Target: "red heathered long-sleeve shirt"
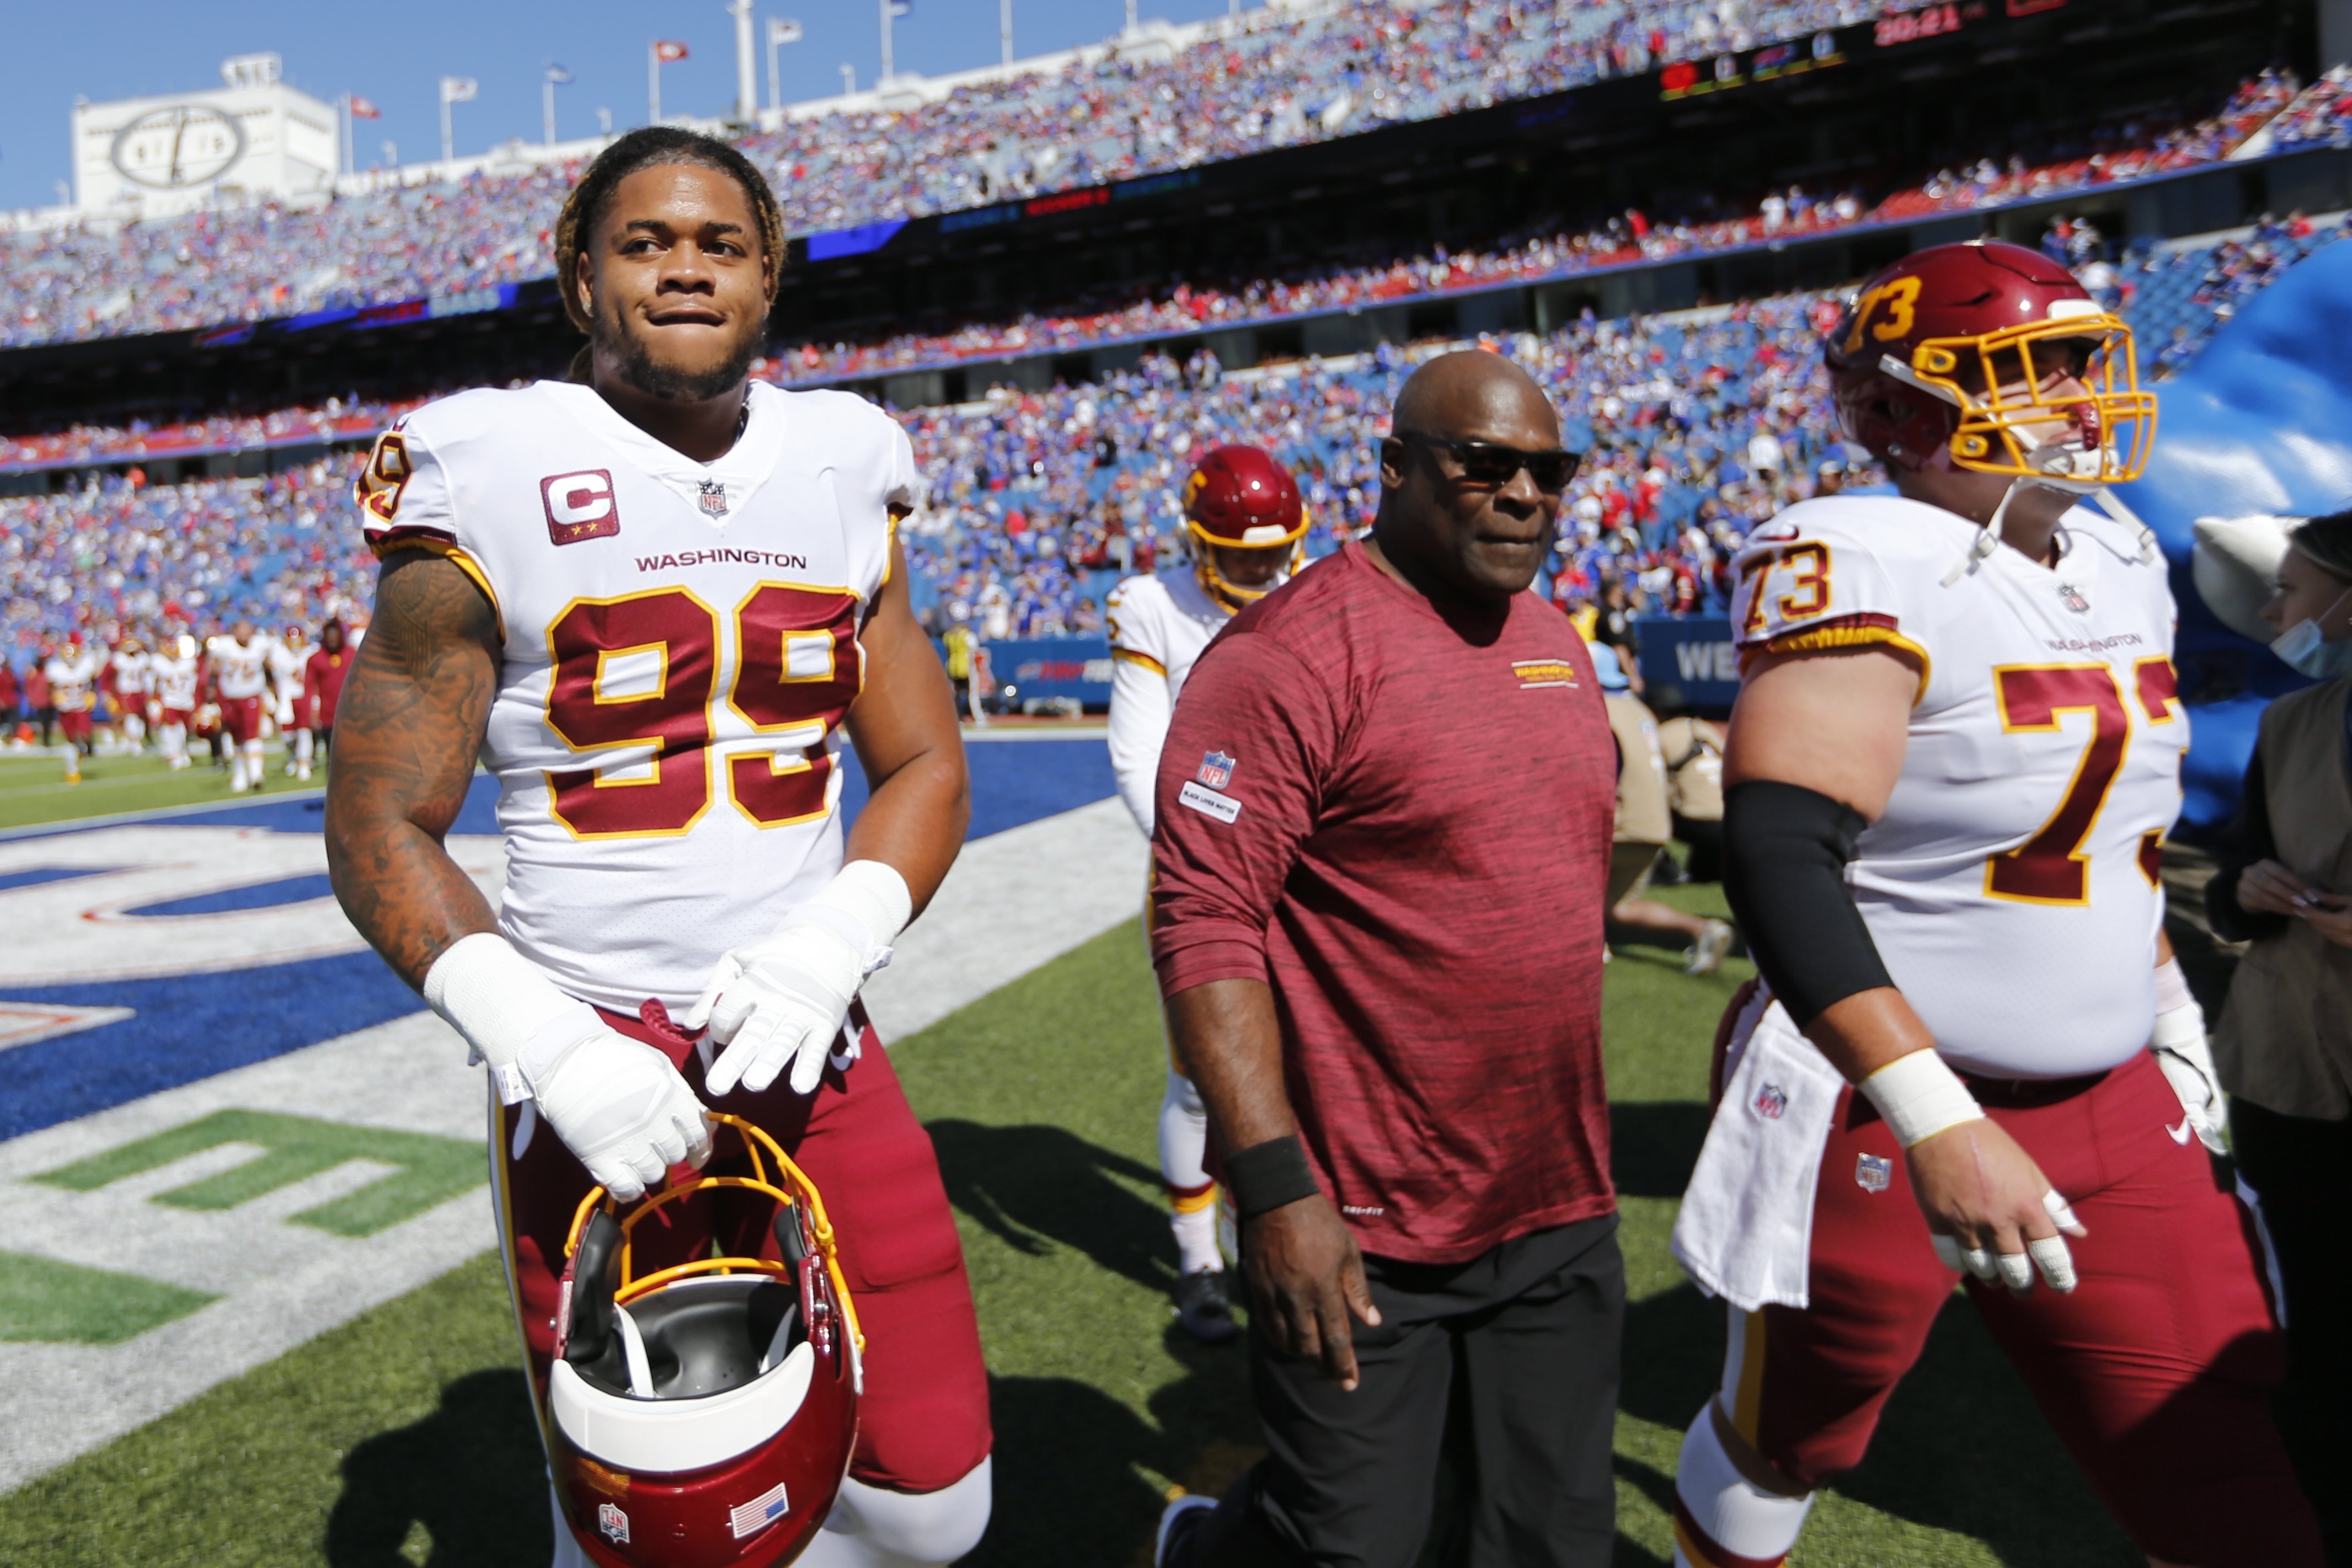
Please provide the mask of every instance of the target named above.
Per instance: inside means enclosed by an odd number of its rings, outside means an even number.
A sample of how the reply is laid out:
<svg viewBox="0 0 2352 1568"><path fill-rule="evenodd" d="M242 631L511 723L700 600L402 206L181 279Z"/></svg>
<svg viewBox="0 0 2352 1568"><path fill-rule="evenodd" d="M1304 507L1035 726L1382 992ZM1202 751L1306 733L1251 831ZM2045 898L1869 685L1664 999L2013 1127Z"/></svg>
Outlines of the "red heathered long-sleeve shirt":
<svg viewBox="0 0 2352 1568"><path fill-rule="evenodd" d="M1565 617L1529 593L1496 611L1439 610L1349 547L1246 610L1208 647L1188 680L1163 749L1157 788L1153 952L1163 995L1233 977L1268 981L1281 1027L1286 1082L1317 1176L1370 1253L1412 1262L1460 1262L1519 1235L1604 1214L1613 1208L1600 1043L1602 909L1612 830L1617 758L1588 650Z"/></svg>

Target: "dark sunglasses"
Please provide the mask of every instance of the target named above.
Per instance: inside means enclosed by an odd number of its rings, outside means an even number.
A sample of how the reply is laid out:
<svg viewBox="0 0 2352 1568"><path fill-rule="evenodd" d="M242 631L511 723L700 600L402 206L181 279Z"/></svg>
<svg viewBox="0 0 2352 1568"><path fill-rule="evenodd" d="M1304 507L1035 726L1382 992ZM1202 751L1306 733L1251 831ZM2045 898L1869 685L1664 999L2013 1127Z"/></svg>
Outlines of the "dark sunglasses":
<svg viewBox="0 0 2352 1568"><path fill-rule="evenodd" d="M1416 432L1396 432L1395 439L1446 451L1461 467L1460 483L1479 488L1499 488L1508 484L1524 467L1539 491L1553 495L1562 491L1578 470L1580 455L1560 448L1529 451L1486 442L1453 440Z"/></svg>

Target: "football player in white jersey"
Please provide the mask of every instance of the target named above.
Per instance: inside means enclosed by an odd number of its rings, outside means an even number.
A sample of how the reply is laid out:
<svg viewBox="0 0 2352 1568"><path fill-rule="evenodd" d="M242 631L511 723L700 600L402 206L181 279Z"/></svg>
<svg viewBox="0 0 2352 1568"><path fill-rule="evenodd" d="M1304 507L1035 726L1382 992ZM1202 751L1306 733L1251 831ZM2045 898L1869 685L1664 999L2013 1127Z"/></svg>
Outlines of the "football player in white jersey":
<svg viewBox="0 0 2352 1568"><path fill-rule="evenodd" d="M149 675L157 707L157 740L171 771L184 770L190 766L187 741L203 685L198 645L193 636L184 632L175 639L165 638L151 659Z"/></svg>
<svg viewBox="0 0 2352 1568"><path fill-rule="evenodd" d="M258 636L250 620L235 622L228 635L211 638L206 644L206 670L212 693L219 706L221 733L230 754L231 793L261 788L265 775L263 761L264 708L268 697L270 640Z"/></svg>
<svg viewBox="0 0 2352 1568"><path fill-rule="evenodd" d="M64 747L67 783L79 783L81 759L91 748L92 719L101 666L99 657L85 646L81 634L73 632L46 662L43 672L49 684Z"/></svg>
<svg viewBox="0 0 2352 1568"><path fill-rule="evenodd" d="M1107 601L1114 665L1108 747L1120 794L1148 840L1153 830L1153 786L1172 709L1196 657L1233 615L1278 585L1297 564L1308 520L1295 478L1278 461L1257 448L1232 444L1207 452L1186 482L1182 501L1194 559L1191 574L1141 575L1124 579ZM1239 1331L1231 1312L1215 1217L1215 1184L1204 1166L1207 1127L1203 1101L1173 1054L1173 1043L1159 1123L1159 1151L1180 1260L1176 1301L1181 1323L1192 1334L1210 1343L1230 1339Z"/></svg>
<svg viewBox="0 0 2352 1568"><path fill-rule="evenodd" d="M283 768L286 774L307 780L311 777L312 738L309 726L301 720L299 711L303 702L306 666L317 651L299 624L289 622L280 637L272 643L268 659L274 699L274 721L278 733L288 740L288 757Z"/></svg>
<svg viewBox="0 0 2352 1568"><path fill-rule="evenodd" d="M134 753L143 749L151 690L149 672L151 660L137 638L126 636L118 643L108 666L108 687L119 717L123 740Z"/></svg>
<svg viewBox="0 0 2352 1568"><path fill-rule="evenodd" d="M1825 346L1844 432L1889 465L1900 497L1811 499L1757 529L1738 559L1734 622L1745 678L1727 736L1725 883L1763 977L1728 1019L1718 1105L1675 1230L1675 1256L1731 1312L1723 1384L1687 1432L1675 1486L1678 1564L1778 1564L1795 1544L1814 1488L1861 1460L1886 1398L1918 1354L1959 1270L1969 1297L2106 1507L2152 1563L2316 1565L2320 1547L2266 1404L2284 1364L2244 1209L2215 1173L2221 1109L2200 1015L2163 938L2158 849L2177 813L2188 723L2170 660L2175 612L2153 536L2085 497L2138 474L2153 434L2154 399L2137 390L2130 329L2038 252L1990 242L1928 248L1881 272L1856 297Z"/></svg>
<svg viewBox="0 0 2352 1568"><path fill-rule="evenodd" d="M554 249L568 313L591 337L568 382L463 392L415 412L379 440L359 487L364 528L382 561L376 619L341 698L326 820L331 876L354 924L492 1069L496 1209L534 1390L544 1403L562 1338L567 1241L579 1204L598 1185L625 1206L684 1166L749 1172L742 1137L705 1123L704 1104L766 1129L824 1193L866 1344L856 1451L837 1504L803 1563L898 1568L951 1562L976 1545L989 1515L991 1433L975 1312L938 1163L856 998L953 862L969 815L967 771L947 679L912 612L894 523L920 499L909 440L891 418L851 393L789 392L751 379L784 257L782 214L763 177L730 144L666 126L620 137L587 169L559 216ZM497 780L508 880L495 912L438 841L466 800L478 756ZM696 1206L637 1232L637 1270L728 1250L781 1258L763 1203L750 1235L727 1234L732 1210ZM660 1480L612 1472L610 1496L559 1494L558 1563L576 1563ZM852 740L872 792L845 845L838 750ZM718 1498L738 1537L764 1528L761 1499ZM660 1568L663 1542L635 1542L630 1561ZM658 1433L632 1471L666 1469Z"/></svg>

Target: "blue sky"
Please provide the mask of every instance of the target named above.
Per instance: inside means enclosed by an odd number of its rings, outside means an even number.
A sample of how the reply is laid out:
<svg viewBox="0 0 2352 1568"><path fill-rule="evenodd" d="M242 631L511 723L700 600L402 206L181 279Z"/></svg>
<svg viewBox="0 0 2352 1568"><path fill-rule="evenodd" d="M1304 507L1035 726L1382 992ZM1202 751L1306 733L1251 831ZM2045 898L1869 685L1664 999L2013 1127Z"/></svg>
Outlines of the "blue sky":
<svg viewBox="0 0 2352 1568"><path fill-rule="evenodd" d="M394 141L404 162L438 156L438 78L445 74L477 78L480 99L455 108L456 150L476 152L511 137L541 138L542 70L552 58L577 78L557 91L559 136L593 134L601 105L621 130L646 120L646 45L656 37L686 42L689 59L663 68L665 112L718 113L731 105L735 89L733 25L721 0L657 0L626 5L604 0L402 0L390 5L287 0L72 0L70 4L12 5L7 32L13 64L0 80L0 210L56 202L56 182L70 179L68 126L76 96L100 101L218 86L218 62L235 53L277 50L293 84L327 100L351 91L374 101L383 119L358 126L358 167L377 161L379 142ZM839 91L841 64L854 65L860 86L870 86L878 68L879 30L875 0L759 0L758 16L797 16L807 36L781 52L785 101ZM914 13L895 26L897 68L935 75L997 59L999 0L914 0ZM1024 56L1102 39L1121 26L1125 0L1013 0L1016 52ZM1144 0L1139 14L1181 21L1225 12L1228 0ZM765 102L764 48L758 69Z"/></svg>

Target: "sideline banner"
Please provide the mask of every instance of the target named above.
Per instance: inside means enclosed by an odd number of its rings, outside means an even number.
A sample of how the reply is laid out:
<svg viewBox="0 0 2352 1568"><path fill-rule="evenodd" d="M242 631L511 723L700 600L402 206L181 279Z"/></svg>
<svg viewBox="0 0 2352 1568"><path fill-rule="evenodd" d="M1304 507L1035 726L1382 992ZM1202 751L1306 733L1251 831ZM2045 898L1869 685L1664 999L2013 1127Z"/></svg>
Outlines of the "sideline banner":
<svg viewBox="0 0 2352 1568"><path fill-rule="evenodd" d="M1644 701L1657 713L1691 712L1709 716L1727 716L1738 692L1738 672L1731 626L1727 617L1637 616L1634 623L1639 665L1645 688Z"/></svg>

